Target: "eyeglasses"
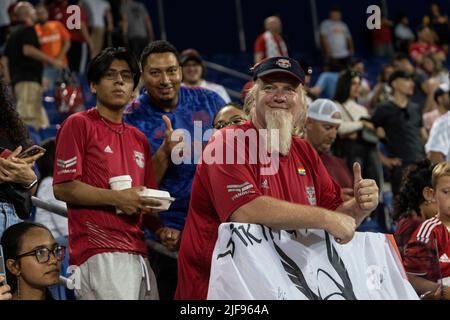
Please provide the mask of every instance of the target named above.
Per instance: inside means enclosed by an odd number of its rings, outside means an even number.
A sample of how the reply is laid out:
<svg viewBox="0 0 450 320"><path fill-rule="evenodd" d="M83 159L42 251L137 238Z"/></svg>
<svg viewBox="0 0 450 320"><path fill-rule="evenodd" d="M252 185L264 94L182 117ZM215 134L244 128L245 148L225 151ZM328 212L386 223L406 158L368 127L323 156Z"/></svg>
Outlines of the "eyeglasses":
<svg viewBox="0 0 450 320"><path fill-rule="evenodd" d="M219 129L218 130L231 125L237 125L242 123L246 121L244 118L238 117L239 118L230 119L232 120L228 121L219 120L215 126L214 127L215 129Z"/></svg>
<svg viewBox="0 0 450 320"><path fill-rule="evenodd" d="M361 77L361 73L357 71L352 71L351 70L350 75L352 78L357 77Z"/></svg>
<svg viewBox="0 0 450 320"><path fill-rule="evenodd" d="M52 253L54 257L58 260L62 260L64 258L65 254L66 247L64 246L58 245L52 250L45 247L39 248L29 252L16 256L16 260L17 259L27 256L33 256L33 254L36 258L37 262L42 264L47 263L50 259L50 253Z"/></svg>
<svg viewBox="0 0 450 320"><path fill-rule="evenodd" d="M128 82L132 82L134 74L131 71L127 70L118 71L116 70L111 69L106 71L103 77L108 80L117 80L119 73L123 81Z"/></svg>

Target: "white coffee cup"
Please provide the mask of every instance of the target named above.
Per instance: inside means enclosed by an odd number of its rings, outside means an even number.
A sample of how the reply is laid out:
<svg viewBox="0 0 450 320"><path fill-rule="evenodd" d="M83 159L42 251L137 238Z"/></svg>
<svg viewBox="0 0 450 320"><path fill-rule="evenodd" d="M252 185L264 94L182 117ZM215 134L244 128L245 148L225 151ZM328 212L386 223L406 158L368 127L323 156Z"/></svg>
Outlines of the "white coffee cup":
<svg viewBox="0 0 450 320"><path fill-rule="evenodd" d="M132 187L132 180L131 176L127 175L121 175L123 176L118 176L110 178L109 181L110 188L113 190L122 190L127 189ZM116 213L121 214L119 213L124 213L120 210L116 208Z"/></svg>

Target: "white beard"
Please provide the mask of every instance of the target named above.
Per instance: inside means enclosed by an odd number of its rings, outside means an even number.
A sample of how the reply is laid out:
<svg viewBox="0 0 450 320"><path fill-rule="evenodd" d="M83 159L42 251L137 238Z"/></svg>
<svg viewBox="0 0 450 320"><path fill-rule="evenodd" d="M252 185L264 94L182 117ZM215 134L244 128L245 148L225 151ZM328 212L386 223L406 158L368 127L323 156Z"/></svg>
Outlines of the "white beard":
<svg viewBox="0 0 450 320"><path fill-rule="evenodd" d="M268 131L267 138L267 145L269 146L268 150L270 153L277 152L285 156L289 153L292 141L293 125L293 115L289 111L283 110L270 110L266 112L265 116L267 131ZM277 131L279 135L279 139L272 139L272 135L277 136Z"/></svg>

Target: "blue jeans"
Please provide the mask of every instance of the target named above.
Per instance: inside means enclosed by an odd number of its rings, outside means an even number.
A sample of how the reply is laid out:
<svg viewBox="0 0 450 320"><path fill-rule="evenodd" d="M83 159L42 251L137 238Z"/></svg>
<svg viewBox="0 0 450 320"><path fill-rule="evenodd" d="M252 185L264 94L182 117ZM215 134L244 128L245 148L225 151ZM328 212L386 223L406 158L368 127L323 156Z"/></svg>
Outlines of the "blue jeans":
<svg viewBox="0 0 450 320"><path fill-rule="evenodd" d="M0 238L6 229L12 225L22 222L22 221L17 215L14 207L12 204L4 202L0 202Z"/></svg>
<svg viewBox="0 0 450 320"><path fill-rule="evenodd" d="M61 79L61 70L59 70L53 67L45 67L43 70L43 77L47 79L48 81L48 90L54 90L56 82Z"/></svg>

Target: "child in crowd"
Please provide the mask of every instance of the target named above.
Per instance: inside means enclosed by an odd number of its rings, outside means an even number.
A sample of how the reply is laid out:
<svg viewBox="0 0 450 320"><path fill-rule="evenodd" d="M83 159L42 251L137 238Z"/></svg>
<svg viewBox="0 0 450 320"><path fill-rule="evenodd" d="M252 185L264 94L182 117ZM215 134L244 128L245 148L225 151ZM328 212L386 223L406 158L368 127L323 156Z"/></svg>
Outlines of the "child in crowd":
<svg viewBox="0 0 450 320"><path fill-rule="evenodd" d="M409 279L412 285L421 297L435 299L450 299L450 261L449 261L450 249L450 162L442 162L435 166L432 172L432 178L433 196L436 202L438 211L435 217L425 220L414 232L405 249L404 264Z"/></svg>
<svg viewBox="0 0 450 320"><path fill-rule="evenodd" d="M422 222L435 216L437 212L436 202L433 198L433 194L431 181L432 171L432 166L430 161L426 159L409 166L405 172L401 185L400 192L394 200L394 214L393 219L398 222L394 237L403 257L405 247L414 231Z"/></svg>

